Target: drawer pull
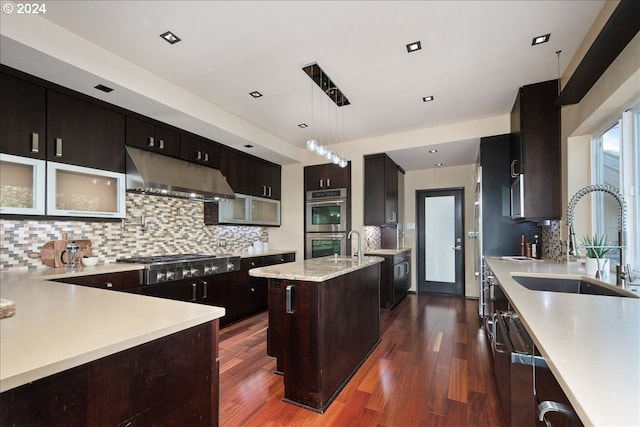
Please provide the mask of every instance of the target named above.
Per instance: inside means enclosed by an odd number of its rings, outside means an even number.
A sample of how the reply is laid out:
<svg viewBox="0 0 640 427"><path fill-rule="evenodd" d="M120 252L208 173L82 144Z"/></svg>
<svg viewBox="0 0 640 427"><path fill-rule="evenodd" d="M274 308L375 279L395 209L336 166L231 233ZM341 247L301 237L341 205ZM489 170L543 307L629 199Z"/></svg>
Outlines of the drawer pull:
<svg viewBox="0 0 640 427"><path fill-rule="evenodd" d="M111 282L106 282L106 288L111 288L113 287L113 283Z"/></svg>
<svg viewBox="0 0 640 427"><path fill-rule="evenodd" d="M293 285L287 285L286 289L285 290L286 308L285 310L287 314L293 314L294 312L292 305L293 303L292 298L293 300Z"/></svg>

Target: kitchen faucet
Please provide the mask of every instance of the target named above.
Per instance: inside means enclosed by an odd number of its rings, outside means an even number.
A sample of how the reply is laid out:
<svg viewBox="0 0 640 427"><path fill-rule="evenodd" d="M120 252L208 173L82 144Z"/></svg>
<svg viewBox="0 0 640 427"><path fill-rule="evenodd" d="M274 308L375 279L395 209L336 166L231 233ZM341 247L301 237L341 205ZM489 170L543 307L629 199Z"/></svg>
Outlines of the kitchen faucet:
<svg viewBox="0 0 640 427"><path fill-rule="evenodd" d="M618 236L619 264L616 268L616 285L625 288L626 281L630 279L630 264L624 265L624 235L626 228L626 204L622 195L613 187L606 185L590 185L579 190L571 199L568 206L567 215L567 223L569 230L569 253L572 257L577 255L577 247L574 228L573 224L574 220L574 209L580 199L587 194L593 192L603 192L614 197L619 206L618 221Z"/></svg>
<svg viewBox="0 0 640 427"><path fill-rule="evenodd" d="M362 252L361 241L361 237L359 232L355 230L352 230L348 233L347 238L352 240L352 236L354 233L357 237L357 252L358 262L361 263L362 261Z"/></svg>

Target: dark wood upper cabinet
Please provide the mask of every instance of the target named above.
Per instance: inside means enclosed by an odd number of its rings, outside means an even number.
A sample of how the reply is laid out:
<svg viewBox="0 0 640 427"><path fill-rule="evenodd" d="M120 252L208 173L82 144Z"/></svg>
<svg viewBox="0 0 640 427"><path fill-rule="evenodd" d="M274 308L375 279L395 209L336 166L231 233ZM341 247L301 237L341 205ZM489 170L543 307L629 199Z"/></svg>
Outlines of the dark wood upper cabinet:
<svg viewBox="0 0 640 427"><path fill-rule="evenodd" d="M309 191L326 189L345 188L350 188L350 176L351 166L349 161L348 166L344 168L332 163L308 166L304 168L304 183L305 191Z"/></svg>
<svg viewBox="0 0 640 427"><path fill-rule="evenodd" d="M365 156L364 163L364 173L365 177L364 188L365 195L364 208L364 225L392 225L398 223L398 176L399 170L397 165L385 153Z"/></svg>
<svg viewBox="0 0 640 427"><path fill-rule="evenodd" d="M560 144L560 109L554 106L558 93L557 79L524 86L518 92L511 114L511 170L513 180L521 173L524 184L524 207L523 216L527 219L559 219L562 215L561 197Z"/></svg>
<svg viewBox="0 0 640 427"><path fill-rule="evenodd" d="M225 147L220 147L220 164L219 168L221 172L226 178L229 184L235 193L246 194L250 194L250 175L249 171L250 163L250 158L241 152Z"/></svg>
<svg viewBox="0 0 640 427"><path fill-rule="evenodd" d="M180 157L180 135L177 131L153 122L147 121L131 116L127 116L126 121L126 144L132 146L142 149L155 152L174 157Z"/></svg>
<svg viewBox="0 0 640 427"><path fill-rule="evenodd" d="M123 114L90 102L51 90L47 90L47 159L51 161L125 173L124 143L125 131L125 119Z"/></svg>
<svg viewBox="0 0 640 427"><path fill-rule="evenodd" d="M199 136L190 134L180 134L180 158L192 162L201 164L210 167L218 169L220 165L220 146L211 141Z"/></svg>
<svg viewBox="0 0 640 427"><path fill-rule="evenodd" d="M279 200L281 199L281 166L267 161L252 157L250 164L251 177L250 180L251 185L249 194L255 196Z"/></svg>
<svg viewBox="0 0 640 427"><path fill-rule="evenodd" d="M0 151L4 153L46 160L46 90L41 86L4 74L0 74L0 133Z"/></svg>

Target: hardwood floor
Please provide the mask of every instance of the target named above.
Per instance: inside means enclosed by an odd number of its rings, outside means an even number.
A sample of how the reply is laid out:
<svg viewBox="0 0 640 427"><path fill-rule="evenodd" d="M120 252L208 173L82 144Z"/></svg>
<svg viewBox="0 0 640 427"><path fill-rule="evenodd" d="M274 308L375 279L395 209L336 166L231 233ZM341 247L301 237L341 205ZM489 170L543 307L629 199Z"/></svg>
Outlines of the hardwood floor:
<svg viewBox="0 0 640 427"><path fill-rule="evenodd" d="M381 321L382 339L378 346L356 373L323 415L281 401L284 392L282 377L273 373L276 360L266 355L267 312L222 329L220 335L220 425L224 427L247 426L367 426L383 427L400 426L480 426L500 427L505 425L493 379L489 344L481 328L477 312L477 301L450 297L412 294L407 296L392 312L382 311Z"/></svg>

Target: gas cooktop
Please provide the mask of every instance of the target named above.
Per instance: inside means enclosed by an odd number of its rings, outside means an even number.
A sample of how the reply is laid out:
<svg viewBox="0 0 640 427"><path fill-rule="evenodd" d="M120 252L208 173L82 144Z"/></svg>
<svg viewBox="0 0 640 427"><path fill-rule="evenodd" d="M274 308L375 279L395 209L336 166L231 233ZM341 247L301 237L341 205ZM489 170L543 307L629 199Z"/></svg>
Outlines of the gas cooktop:
<svg viewBox="0 0 640 427"><path fill-rule="evenodd" d="M177 254L173 255L161 255L143 256L127 258L121 258L115 261L120 262L137 263L146 264L166 263L173 262L182 262L206 260L218 258L221 256L214 254Z"/></svg>
<svg viewBox="0 0 640 427"><path fill-rule="evenodd" d="M144 279L144 284L150 285L164 282L168 282L236 271L240 270L240 257L227 254L176 254L172 255L142 256L116 259L117 262L136 263L145 265Z"/></svg>

